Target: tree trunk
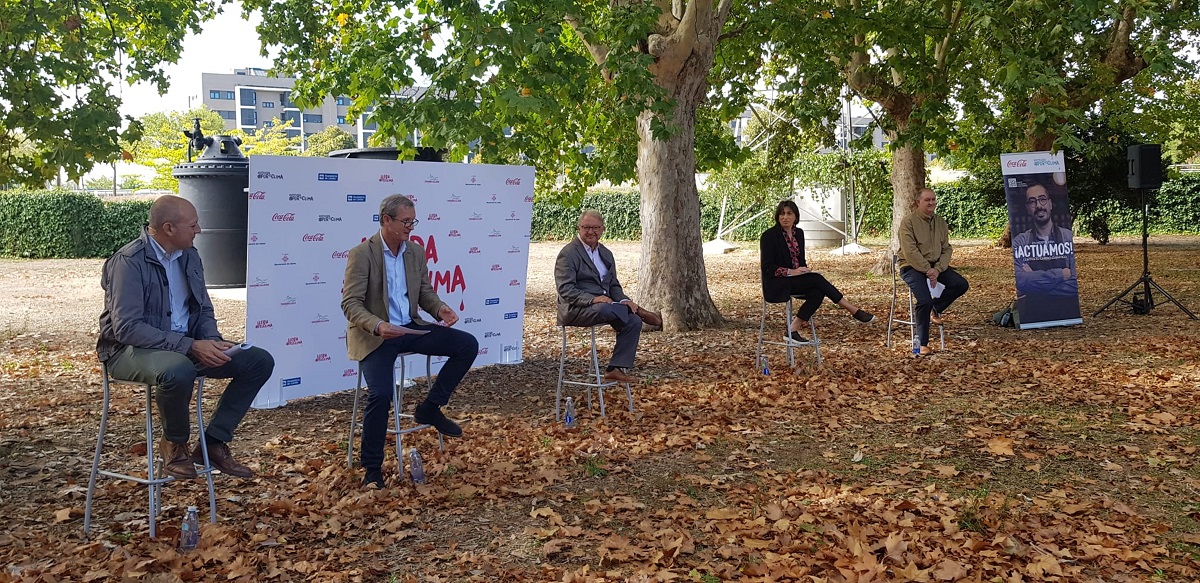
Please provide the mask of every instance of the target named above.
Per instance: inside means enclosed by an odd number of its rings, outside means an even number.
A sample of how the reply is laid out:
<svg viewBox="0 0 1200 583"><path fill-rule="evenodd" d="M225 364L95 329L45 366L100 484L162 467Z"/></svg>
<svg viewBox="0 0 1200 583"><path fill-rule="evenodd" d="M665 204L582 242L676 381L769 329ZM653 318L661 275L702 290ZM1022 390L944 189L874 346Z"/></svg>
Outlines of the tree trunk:
<svg viewBox="0 0 1200 583"><path fill-rule="evenodd" d="M708 292L700 226L700 206L695 177L695 132L696 110L707 88L707 72L711 63L711 54L706 60L702 54L693 53L673 80L663 84L676 102L672 122L679 130L667 140L655 140L651 128L652 115L644 112L638 119L639 148L637 166L641 198L642 241L636 301L650 309L661 310L666 331L692 330L720 323L723 319Z"/></svg>
<svg viewBox="0 0 1200 583"><path fill-rule="evenodd" d="M899 250L898 228L901 221L914 207L919 190L925 186L925 158L923 146L911 141L893 151L893 165L890 180L893 190L893 212L890 242L888 252L878 260L871 270L873 275L887 275L890 269L891 255Z"/></svg>

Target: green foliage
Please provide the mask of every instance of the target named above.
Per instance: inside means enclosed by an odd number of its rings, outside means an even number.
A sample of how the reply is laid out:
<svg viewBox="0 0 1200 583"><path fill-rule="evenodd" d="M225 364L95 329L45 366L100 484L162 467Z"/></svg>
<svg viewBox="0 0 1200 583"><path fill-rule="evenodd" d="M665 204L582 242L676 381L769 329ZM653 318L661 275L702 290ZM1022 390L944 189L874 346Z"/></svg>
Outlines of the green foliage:
<svg viewBox="0 0 1200 583"><path fill-rule="evenodd" d="M934 189L937 194L937 213L945 219L950 227L952 237L961 238L998 238L1003 232L1008 222L1007 208L1001 183L967 178L951 183L934 185Z"/></svg>
<svg viewBox="0 0 1200 583"><path fill-rule="evenodd" d="M188 142L183 133L193 128L195 118L199 118L202 132L207 136L226 133L224 120L220 115L204 106L200 106L189 111L157 112L147 114L138 120L144 129L142 135L137 139L122 143L124 147L132 156L135 163L153 168L156 174L149 185L152 189L177 190L179 182L172 175L172 169L176 165L187 161ZM200 152L194 152L193 156L198 156Z"/></svg>
<svg viewBox="0 0 1200 583"><path fill-rule="evenodd" d="M151 201L105 202L91 194L58 190L50 191L14 191L0 192L0 256L35 258L107 257L127 242L140 234L140 228L147 218Z"/></svg>
<svg viewBox="0 0 1200 583"><path fill-rule="evenodd" d="M1158 191L1154 203L1156 214L1155 229L1168 232L1180 232L1195 233L1200 232L1200 174L1185 174L1165 182Z"/></svg>
<svg viewBox="0 0 1200 583"><path fill-rule="evenodd" d="M148 186L157 189L178 190L178 181L172 174L175 166L187 161L188 141L183 132L192 130L196 118L200 119L201 131L205 136L230 135L242 140L240 148L244 155L298 155L300 147L300 136L288 137L286 129L292 127L292 121L282 122L276 117L263 128L251 134L240 129L230 130L225 129L225 121L220 115L203 105L189 111L159 112L148 114L139 120L145 129L141 138L126 145L126 149L132 154L134 162L154 169L156 174ZM202 153L193 152L193 160Z"/></svg>
<svg viewBox="0 0 1200 583"><path fill-rule="evenodd" d="M333 151L357 147L357 141L354 136L335 125L330 125L321 131L308 137L306 147L302 155L314 157L324 157Z"/></svg>
<svg viewBox="0 0 1200 583"><path fill-rule="evenodd" d="M183 38L216 13L218 0L25 0L0 2L0 52L3 56L4 73L0 78L0 184L18 183L33 187L41 186L64 170L69 180L77 180L99 162L104 164L117 159L121 151L119 140L135 141L142 130L136 121L121 130L126 120L117 112L122 100L113 94L113 82L150 82L164 93L168 85L162 64L178 61Z"/></svg>

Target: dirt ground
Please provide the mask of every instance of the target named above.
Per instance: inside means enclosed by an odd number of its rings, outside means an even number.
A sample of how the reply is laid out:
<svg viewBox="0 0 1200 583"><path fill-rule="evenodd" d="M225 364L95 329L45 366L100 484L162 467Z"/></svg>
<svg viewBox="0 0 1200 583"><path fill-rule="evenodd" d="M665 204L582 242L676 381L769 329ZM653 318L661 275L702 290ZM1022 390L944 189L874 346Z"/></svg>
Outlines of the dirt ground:
<svg viewBox="0 0 1200 583"><path fill-rule="evenodd" d="M466 420L467 437L439 453L432 435L413 434L436 485L362 493L360 472L344 464L349 392L296 400L279 409L250 412L238 432L234 453L260 473L254 481L219 480L221 524L205 528L206 554L189 561L173 553L171 537L183 505L204 499L198 483L168 487L159 542L147 539L143 490L108 480L101 488L95 538L81 538L82 503L94 440L100 387L94 345L103 298L98 282L102 260L0 260L0 563L0 580L198 580L215 577L241 581L578 580L727 579L744 577L849 581L875 573L892 579L939 580L1194 580L1200 567L1200 474L1193 460L1199 444L1200 325L1164 302L1146 317L1118 305L1096 318L1090 314L1141 274L1140 240L1119 239L1107 246L1077 242L1084 325L1026 332L994 327L990 317L1013 295L1010 255L981 241L956 241L955 263L973 286L951 312L946 351L924 360L909 356L906 329L894 349L885 344L892 279L868 274L881 254L841 257L810 250L809 263L880 320L863 326L828 304L817 314L825 365L815 368L807 351L790 371L775 348L768 352L774 375L765 378L753 369L760 310L757 244L706 259L709 291L727 322L713 329L675 334L646 333L639 348L635 414L629 414L619 391L608 393L608 419L586 410L584 430L568 434L552 417L560 341L554 318L553 263L560 241L531 246L523 365L472 370L451 402L452 416ZM1200 309L1200 238L1172 237L1152 241L1151 269L1156 281L1193 312ZM115 452L135 461L142 404L126 394L115 402ZM636 299L638 243L611 242L627 292ZM245 303L216 298L221 330L230 339L244 335ZM885 522L912 536L914 514L933 521L907 552L883 544ZM584 344L571 340L572 358L582 357Z"/></svg>

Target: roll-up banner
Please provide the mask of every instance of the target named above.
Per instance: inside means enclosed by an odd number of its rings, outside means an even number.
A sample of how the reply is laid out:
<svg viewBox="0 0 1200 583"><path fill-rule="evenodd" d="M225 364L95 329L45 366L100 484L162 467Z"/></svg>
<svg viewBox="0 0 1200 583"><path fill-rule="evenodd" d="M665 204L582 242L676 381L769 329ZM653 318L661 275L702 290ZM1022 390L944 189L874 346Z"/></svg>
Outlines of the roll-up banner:
<svg viewBox="0 0 1200 583"><path fill-rule="evenodd" d="M1019 328L1025 329L1078 324L1082 323L1072 229L1073 221L1068 202L1066 167L1062 152L1003 153L1001 160L1012 238L1012 248L1016 287Z"/></svg>

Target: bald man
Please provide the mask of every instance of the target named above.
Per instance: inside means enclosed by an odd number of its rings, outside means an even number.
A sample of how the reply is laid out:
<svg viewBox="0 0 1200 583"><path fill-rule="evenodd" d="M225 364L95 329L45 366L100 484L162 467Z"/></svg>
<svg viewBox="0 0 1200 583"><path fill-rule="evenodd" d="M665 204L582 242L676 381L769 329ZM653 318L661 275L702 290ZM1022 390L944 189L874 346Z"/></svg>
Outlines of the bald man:
<svg viewBox="0 0 1200 583"><path fill-rule="evenodd" d="M125 245L104 263L101 283L105 293L105 306L99 320L98 356L113 378L157 385L156 400L164 437L158 447L166 473L178 479L194 479L198 474L193 464L203 464L200 445L190 450L190 405L196 376L232 379L207 423L204 437L212 465L225 474L245 478L253 477L253 471L233 458L227 445L261 387L272 375L274 360L268 352L256 346L229 356L223 352L235 344L224 339L217 328L213 306L205 286L203 265L192 241L201 230L196 209L188 200L169 194L154 200L142 236Z"/></svg>

